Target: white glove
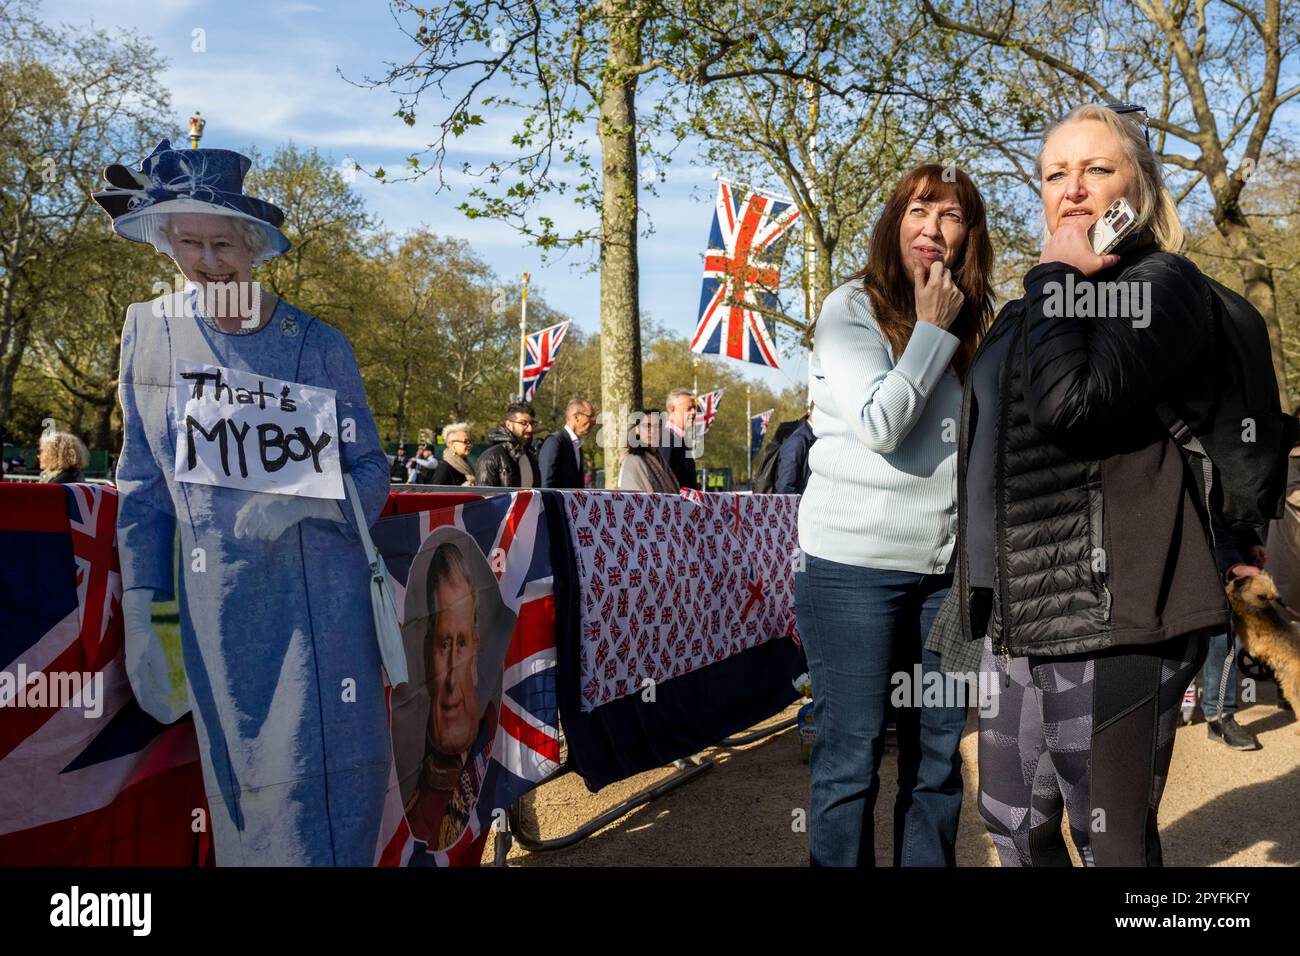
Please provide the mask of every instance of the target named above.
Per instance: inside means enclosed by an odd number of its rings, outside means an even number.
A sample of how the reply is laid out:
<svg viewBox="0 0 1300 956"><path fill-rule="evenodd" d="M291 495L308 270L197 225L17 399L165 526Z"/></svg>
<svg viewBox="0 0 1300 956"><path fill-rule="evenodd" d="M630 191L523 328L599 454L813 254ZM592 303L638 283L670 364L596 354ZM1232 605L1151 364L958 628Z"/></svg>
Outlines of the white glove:
<svg viewBox="0 0 1300 956"><path fill-rule="evenodd" d="M237 512L234 525L234 533L237 538L248 538L270 542L276 540L289 529L304 519L315 518L347 523L338 501L300 496L253 493L252 497Z"/></svg>
<svg viewBox="0 0 1300 956"><path fill-rule="evenodd" d="M183 685L176 687L171 682L166 652L159 637L153 627L151 615L152 589L138 588L126 591L122 598L126 667L128 679L133 692L142 709L164 725L173 723L189 711L188 696Z"/></svg>

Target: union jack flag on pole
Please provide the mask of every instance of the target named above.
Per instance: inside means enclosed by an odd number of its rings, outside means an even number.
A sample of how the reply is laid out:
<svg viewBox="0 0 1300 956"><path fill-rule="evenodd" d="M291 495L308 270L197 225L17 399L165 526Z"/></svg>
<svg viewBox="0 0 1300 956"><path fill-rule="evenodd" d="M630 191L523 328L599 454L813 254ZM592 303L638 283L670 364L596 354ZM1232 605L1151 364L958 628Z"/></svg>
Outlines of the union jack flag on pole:
<svg viewBox="0 0 1300 956"><path fill-rule="evenodd" d="M779 367L769 319L757 308L775 309L785 239L800 215L796 204L748 190L741 196L733 184L720 180L705 263L698 324L690 349L699 354L717 354L741 361Z"/></svg>
<svg viewBox="0 0 1300 956"><path fill-rule="evenodd" d="M571 319L547 328L539 332L528 334L525 339L526 355L523 371L523 393L525 402L533 400L536 391L545 375L553 365L560 345L571 323Z"/></svg>
<svg viewBox="0 0 1300 956"><path fill-rule="evenodd" d="M700 395L697 399L697 413L696 424L701 435L707 433L717 415L723 393L725 388Z"/></svg>

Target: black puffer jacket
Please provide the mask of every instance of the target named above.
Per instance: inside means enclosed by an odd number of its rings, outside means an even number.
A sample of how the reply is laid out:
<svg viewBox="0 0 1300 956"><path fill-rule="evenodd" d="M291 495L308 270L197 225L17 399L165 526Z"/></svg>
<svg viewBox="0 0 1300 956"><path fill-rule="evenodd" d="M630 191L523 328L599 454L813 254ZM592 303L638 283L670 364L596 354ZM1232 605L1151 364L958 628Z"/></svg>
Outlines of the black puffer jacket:
<svg viewBox="0 0 1300 956"><path fill-rule="evenodd" d="M498 426L487 434L486 439L492 446L482 454L475 465L475 485L490 487L538 487L540 480L540 470L536 456L531 445L525 446L504 426ZM525 455L531 466L532 481L526 485L521 484L522 472L519 460Z"/></svg>
<svg viewBox="0 0 1300 956"><path fill-rule="evenodd" d="M1088 279L1062 262L1038 265L1024 277L1025 296L1004 306L981 348L1003 335L1014 336L1000 378L1000 408L976 409L968 375L959 444L958 495L962 530L967 519L965 479L970 439L978 414L999 414L994 493L995 569L991 608L975 607L973 629L965 550L959 550L958 579L964 633L979 634L985 616L996 649L1004 653L1055 656L1096 651L1115 645L1147 644L1227 622L1226 603L1197 486L1178 449L1154 412L1165 399L1175 404L1205 387L1214 334L1209 295L1190 260L1160 251L1147 235L1138 235L1120 247L1121 263ZM1139 283L1149 309L1146 317L1058 316L1053 292L1081 291L1088 282Z"/></svg>

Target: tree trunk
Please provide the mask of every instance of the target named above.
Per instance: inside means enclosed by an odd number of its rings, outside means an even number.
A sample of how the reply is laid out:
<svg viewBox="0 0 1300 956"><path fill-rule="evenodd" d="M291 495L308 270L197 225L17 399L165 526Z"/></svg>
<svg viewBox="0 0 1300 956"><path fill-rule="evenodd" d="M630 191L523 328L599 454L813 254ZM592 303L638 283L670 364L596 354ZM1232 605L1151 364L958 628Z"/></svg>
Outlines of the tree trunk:
<svg viewBox="0 0 1300 956"><path fill-rule="evenodd" d="M819 311L823 300L834 287L834 278L833 263L834 247L819 239L814 235L814 241L818 247L814 273L812 293L813 298L812 303L814 321Z"/></svg>
<svg viewBox="0 0 1300 956"><path fill-rule="evenodd" d="M26 260L31 219L31 192L24 197L22 209L18 216L16 234L8 243L0 286L0 397L0 426L7 422L10 413L16 376L26 347L32 321L32 310L30 301L20 309L15 300L21 271Z"/></svg>
<svg viewBox="0 0 1300 956"><path fill-rule="evenodd" d="M456 381L456 393L453 408L452 420L456 422L465 421L466 409L466 379L467 373L465 352L461 352Z"/></svg>
<svg viewBox="0 0 1300 956"><path fill-rule="evenodd" d="M96 411L94 428L92 434L92 447L106 451L110 454L114 453L117 447L112 440L112 420L116 399L114 390L107 403L98 405Z"/></svg>
<svg viewBox="0 0 1300 956"><path fill-rule="evenodd" d="M1234 255L1238 258L1245 296L1264 317L1268 331L1274 369L1283 412L1291 412L1291 401L1286 377L1281 326L1277 311L1274 279L1272 270L1267 264L1261 243L1237 204L1224 208L1217 205L1214 214L1216 226L1227 241Z"/></svg>
<svg viewBox="0 0 1300 956"><path fill-rule="evenodd" d="M825 228L815 228L811 230L810 242L815 253L815 259L810 277L810 287L807 291L810 300L809 323L801 335L801 341L804 347L810 351L812 347L815 328L823 300L833 288L835 274L832 261L834 250L834 244L827 236ZM807 256L806 244L803 255Z"/></svg>
<svg viewBox="0 0 1300 956"><path fill-rule="evenodd" d="M642 21L631 0L605 0L609 66L603 88L598 127L602 152L603 175L600 250L600 325L602 408L601 444L605 451L605 487L617 489L620 452L626 443L623 413L642 406L640 314L639 310L637 164L635 99L638 77L627 69L640 61Z"/></svg>
<svg viewBox="0 0 1300 956"><path fill-rule="evenodd" d="M24 309L22 313L12 325L12 337L8 345L10 349L9 354L0 356L0 426L7 421L11 410L14 388L17 376L30 334L32 321L30 309Z"/></svg>
<svg viewBox="0 0 1300 956"><path fill-rule="evenodd" d="M397 440L399 445L405 442L405 432L407 416L406 412L408 400L410 375L410 363L409 359L403 362L403 371L398 393L398 402L396 418L396 423Z"/></svg>

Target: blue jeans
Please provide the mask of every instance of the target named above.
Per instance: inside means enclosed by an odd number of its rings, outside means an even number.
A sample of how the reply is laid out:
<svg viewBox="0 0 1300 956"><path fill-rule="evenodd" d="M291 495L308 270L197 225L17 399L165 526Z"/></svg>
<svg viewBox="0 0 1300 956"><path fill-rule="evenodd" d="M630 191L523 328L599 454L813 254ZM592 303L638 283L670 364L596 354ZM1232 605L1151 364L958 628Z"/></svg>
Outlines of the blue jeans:
<svg viewBox="0 0 1300 956"><path fill-rule="evenodd" d="M914 685L914 665L920 665L922 675L940 671L938 655L922 650L922 642L952 582L952 574L938 575L855 567L807 555L807 569L796 574L795 603L799 633L808 660L813 691L816 738L811 759L810 857L813 866L874 866L874 814L887 718L892 710L897 723L899 750L899 791L894 810L894 866L952 866L963 791L959 745L967 714L964 702L945 701L921 706L921 688L914 688L915 698L903 701L917 706L891 707L894 687Z"/></svg>
<svg viewBox="0 0 1300 956"><path fill-rule="evenodd" d="M1235 661L1235 643L1227 633L1218 633L1209 639L1206 659L1202 669L1202 691L1201 707L1206 720L1215 720L1219 718L1218 701L1224 666L1231 656L1230 671L1224 697L1222 716L1232 716L1237 710L1237 688L1239 676Z"/></svg>

